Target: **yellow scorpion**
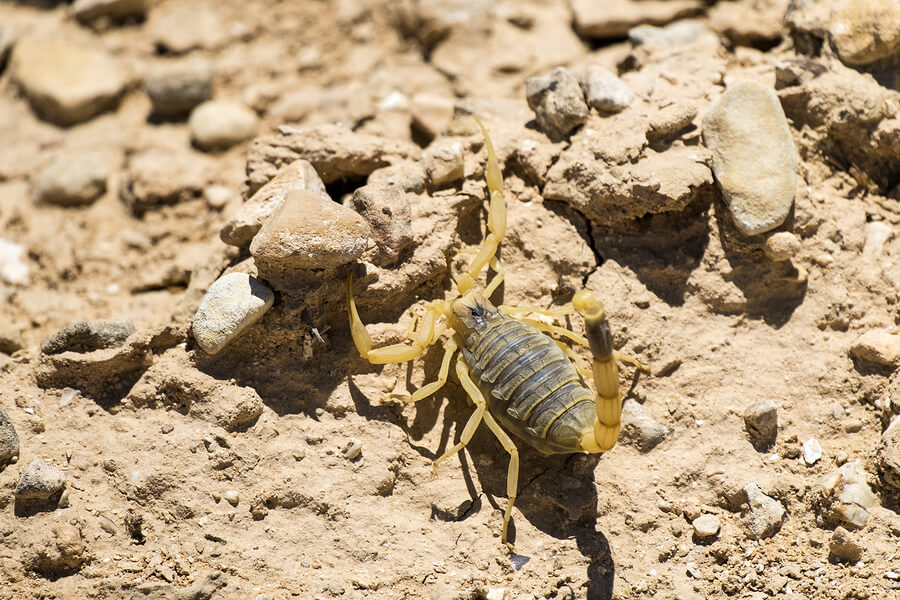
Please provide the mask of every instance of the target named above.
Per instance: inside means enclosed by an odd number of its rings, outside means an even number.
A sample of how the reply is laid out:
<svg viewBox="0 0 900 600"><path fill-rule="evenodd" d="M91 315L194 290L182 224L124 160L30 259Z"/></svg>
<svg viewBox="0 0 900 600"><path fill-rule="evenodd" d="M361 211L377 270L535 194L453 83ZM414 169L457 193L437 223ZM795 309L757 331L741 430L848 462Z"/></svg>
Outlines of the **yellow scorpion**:
<svg viewBox="0 0 900 600"><path fill-rule="evenodd" d="M555 308L495 306L488 300L503 280L503 270L496 253L506 231L506 207L503 195L503 182L493 145L482 121L474 117L485 139L488 156L486 174L489 196L487 234L467 271L458 279L456 299L428 301L420 318L414 315L407 334L409 342L373 349L371 338L357 312L352 293L352 273L347 282L347 301L352 338L361 356L373 364L403 363L420 357L430 345L435 344L445 332L453 331L444 344L444 353L437 380L421 387L405 399L413 403L428 397L445 385L453 355L460 350L454 365L458 379L476 408L464 427L459 443L433 462L433 469L466 446L483 420L510 456L507 480L508 501L503 520L501 541L512 551L506 535L518 486L519 454L509 432L544 453L605 452L615 445L619 433L622 402L619 389L617 357L646 370L639 362L614 354L611 332L603 304L588 290L577 291L571 303ZM563 326L521 317L530 313L544 315L555 319L569 315L576 311L583 317L586 335L582 337ZM593 358L590 369L570 346L547 335L554 334L590 348ZM476 280L487 265L495 272L482 293L474 290ZM596 395L584 382L593 377Z"/></svg>

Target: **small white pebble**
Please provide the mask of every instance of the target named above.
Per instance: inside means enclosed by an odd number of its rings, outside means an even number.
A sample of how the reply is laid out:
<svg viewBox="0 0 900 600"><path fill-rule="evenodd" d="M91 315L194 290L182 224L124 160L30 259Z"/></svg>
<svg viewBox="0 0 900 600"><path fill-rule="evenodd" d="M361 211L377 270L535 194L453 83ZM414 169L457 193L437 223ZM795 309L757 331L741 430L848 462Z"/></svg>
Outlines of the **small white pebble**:
<svg viewBox="0 0 900 600"><path fill-rule="evenodd" d="M67 406L79 395L79 391L71 388L65 388L61 394L59 402L59 406Z"/></svg>
<svg viewBox="0 0 900 600"><path fill-rule="evenodd" d="M804 462L808 465L814 465L822 456L822 449L820 443L815 438L811 438L802 445L802 453Z"/></svg>
<svg viewBox="0 0 900 600"><path fill-rule="evenodd" d="M349 460L353 460L359 457L362 451L363 446L361 441L355 438L350 438L341 451L345 458Z"/></svg>
<svg viewBox="0 0 900 600"><path fill-rule="evenodd" d="M225 492L222 497L233 506L237 506L239 502L239 494L237 490L232 489Z"/></svg>

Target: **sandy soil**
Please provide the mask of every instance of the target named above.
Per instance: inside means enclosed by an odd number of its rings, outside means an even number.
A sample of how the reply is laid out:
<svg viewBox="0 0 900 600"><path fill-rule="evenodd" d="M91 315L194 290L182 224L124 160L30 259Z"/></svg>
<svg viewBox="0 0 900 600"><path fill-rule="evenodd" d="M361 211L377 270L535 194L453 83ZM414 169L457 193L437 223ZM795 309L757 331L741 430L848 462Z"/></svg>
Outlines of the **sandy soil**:
<svg viewBox="0 0 900 600"><path fill-rule="evenodd" d="M900 170L896 52L859 66L828 33L835 2L800 8L779 0L618 2L628 24L608 35L586 26L585 3L540 1L162 1L137 4L142 17L76 19L66 2L0 4L0 239L22 246L27 275L0 281L0 405L19 435L18 460L0 469L0 598L359 598L878 599L900 597L900 506L889 463L900 447L882 435L900 409L897 338L900 273ZM472 409L454 375L434 398L410 406L392 398L435 378L442 356L440 344L409 364L372 367L352 347L342 292L348 264L325 270L312 288L267 279L244 245L223 244L219 235L249 196L294 156L309 158L334 201L342 201L391 163L402 171L410 222L393 221L381 242L401 244L394 261L374 242L358 262L356 296L377 345L401 340L415 308L436 297L453 298L454 281L485 234L484 143L469 121L450 121L453 104L478 111L492 133L503 166L510 223L501 253L507 277L495 300L518 305L561 305L586 286L607 304L617 350L651 365L650 375L621 367L626 420L619 446L601 455L543 455L521 444L520 488L513 515L514 555L499 542L508 456L485 427L432 477L431 462L457 442ZM793 206L781 226L760 236L736 230L703 142L702 117L727 86L749 78L777 91L799 157ZM103 48L125 75L116 99L95 116L62 126L42 113L15 71L27 41L41 35ZM212 65L213 98L241 101L260 117L253 135L224 149L201 150L185 117L154 116L145 82L154 71L190 58ZM584 124L556 141L543 134L525 100L527 78L563 65L574 72L590 63L612 70L635 92L635 101L619 114L590 112ZM189 329L205 290L225 271L257 275L275 289L273 308L214 356L199 348ZM75 207L36 198L38 173L57 156L100 151L106 190ZM72 322L129 321L136 331L125 341L51 354L41 343ZM36 456L66 472L66 490L32 511L15 497L21 475ZM685 40L638 44L626 31L637 24L663 25L686 15L702 24ZM458 141L464 156L464 178L437 184L431 148ZM748 405L771 400L779 423L774 442L760 444L744 421ZM707 538L694 531L700 515L714 515L721 529ZM888 340L873 348L857 340L871 331ZM345 128L333 135L305 129L334 123ZM811 437L821 446L821 459L809 456Z"/></svg>

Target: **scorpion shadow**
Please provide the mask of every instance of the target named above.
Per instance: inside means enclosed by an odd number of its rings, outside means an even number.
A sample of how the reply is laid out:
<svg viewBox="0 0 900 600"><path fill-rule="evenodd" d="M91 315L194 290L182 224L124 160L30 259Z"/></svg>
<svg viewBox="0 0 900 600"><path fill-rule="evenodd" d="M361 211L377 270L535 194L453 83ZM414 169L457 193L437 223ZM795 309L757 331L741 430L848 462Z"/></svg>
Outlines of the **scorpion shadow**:
<svg viewBox="0 0 900 600"><path fill-rule="evenodd" d="M601 455L544 455L516 439L520 455L519 487L515 513L510 525L510 542L516 538L515 517L524 518L536 528L557 539L575 539L578 551L589 560L587 597L591 600L608 600L612 598L615 567L607 537L596 528L598 496L593 474ZM402 411L390 407L395 403L373 404L350 379L351 396L358 413L366 418L382 420L395 424L407 434L409 445L425 459L434 460L459 441L462 430L474 408L463 401L465 393L452 374L446 384L433 398L416 403L414 416L403 418ZM448 521L463 521L480 511L483 502L488 503L498 519L506 507L506 479L509 456L486 426L481 424L466 447L458 454L461 472L469 497L458 506L449 509L433 507L432 518ZM432 349L424 356L426 372L436 372L443 353ZM417 443L436 427L441 427L436 448ZM509 560L517 570L530 560L544 557L512 555ZM580 596L578 590L571 590L562 598ZM479 485L473 480L473 472L477 475ZM443 421L439 423L443 406Z"/></svg>

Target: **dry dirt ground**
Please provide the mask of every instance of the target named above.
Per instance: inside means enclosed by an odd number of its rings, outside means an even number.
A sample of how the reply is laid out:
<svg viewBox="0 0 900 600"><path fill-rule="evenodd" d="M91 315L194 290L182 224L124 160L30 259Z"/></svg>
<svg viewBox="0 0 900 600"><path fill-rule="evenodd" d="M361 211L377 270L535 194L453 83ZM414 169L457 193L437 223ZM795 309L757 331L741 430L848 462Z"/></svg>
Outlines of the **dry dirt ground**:
<svg viewBox="0 0 900 600"><path fill-rule="evenodd" d="M839 3L770 0L610 2L606 14L587 2L459 0L160 1L134 2L42 2L0 3L0 267L0 404L19 436L18 458L0 470L0 598L355 598L884 599L900 597L900 538L898 444L882 434L900 410L897 337L900 272L900 140L897 41L876 39L877 60L840 51ZM484 235L484 144L469 122L449 122L454 102L479 112L495 139L506 180L509 228L501 251L507 278L496 299L508 304L559 305L586 286L606 302L618 350L651 365L650 375L622 366L626 419L619 446L601 455L542 455L524 446L511 555L499 540L508 456L486 429L433 477L430 462L455 443L472 409L454 375L435 397L411 406L390 398L435 378L443 350L438 346L410 364L375 367L360 358L350 339L342 290L348 265L318 272L314 292L264 277L243 245L224 245L219 234L250 194L293 157L309 158L335 201L345 200L375 170L397 163L411 219L388 225L400 247L394 263L374 244L359 260L356 295L378 345L401 339L416 304L453 294L453 282ZM798 156L795 199L786 221L767 234L746 236L735 228L703 141L702 116L725 88L746 79L777 92ZM204 150L185 118L155 116L145 83L155 71L190 59L210 65L213 98L240 101L260 118L225 149ZM562 65L574 72L590 63L617 73L636 96L622 113L591 111L581 126L549 140L525 100L527 79ZM96 115L60 117L26 81L49 39L103 49L122 81ZM256 274L275 290L273 308L215 356L202 351L189 329L205 290L225 271ZM53 159L100 153L100 190L70 206L39 194L39 174ZM130 321L136 330L126 341L54 353L40 344L74 321ZM66 488L31 510L15 491L26 468L37 456L66 473ZM464 154L464 178L438 183L428 145L459 142ZM745 409L769 400L779 422L774 442L759 441L744 420ZM892 23L884 2L855 0L851 17ZM685 16L697 20L684 29L654 29ZM117 5L131 5L137 16L115 17ZM874 345L857 339L875 331Z"/></svg>

